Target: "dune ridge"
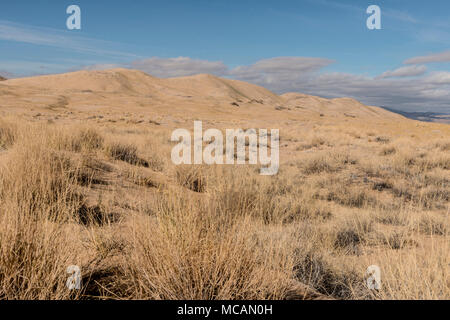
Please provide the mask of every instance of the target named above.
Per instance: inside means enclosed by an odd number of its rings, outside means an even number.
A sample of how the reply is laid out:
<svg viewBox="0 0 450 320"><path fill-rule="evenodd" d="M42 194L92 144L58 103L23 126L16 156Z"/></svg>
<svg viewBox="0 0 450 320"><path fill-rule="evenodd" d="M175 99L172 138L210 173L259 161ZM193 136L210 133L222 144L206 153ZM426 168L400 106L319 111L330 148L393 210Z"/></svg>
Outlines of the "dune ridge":
<svg viewBox="0 0 450 320"><path fill-rule="evenodd" d="M95 100L101 100L101 104L115 104L117 97L134 97L139 103L149 107L159 105L176 106L195 105L202 109L214 107L241 107L256 106L270 108L280 111L309 115L323 116L389 119L404 118L399 115L377 107L367 106L354 99L348 98L329 99L298 93L289 93L278 95L263 87L241 81L227 79L205 74L184 77L163 79L154 77L141 71L119 68L101 71L78 71L69 73L8 80L3 82L0 88L1 92L5 93L6 87L9 94L2 94L6 105L8 96L13 96L16 101L24 100L53 105L62 99L70 100L67 105L79 106L87 101L96 104Z"/></svg>

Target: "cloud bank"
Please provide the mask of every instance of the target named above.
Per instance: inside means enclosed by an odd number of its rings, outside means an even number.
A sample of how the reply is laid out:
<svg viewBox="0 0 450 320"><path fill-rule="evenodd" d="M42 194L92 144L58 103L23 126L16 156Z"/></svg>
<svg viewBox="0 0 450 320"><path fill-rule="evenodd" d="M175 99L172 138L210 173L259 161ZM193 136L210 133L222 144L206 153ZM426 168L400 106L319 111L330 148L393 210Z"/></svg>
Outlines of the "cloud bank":
<svg viewBox="0 0 450 320"><path fill-rule="evenodd" d="M128 65L132 68L146 72L154 76L166 78L169 77L179 77L205 73L221 76L226 75L228 68L223 62L214 62L203 60L198 60L185 57L171 58L162 58L154 57L151 58L133 61Z"/></svg>
<svg viewBox="0 0 450 320"><path fill-rule="evenodd" d="M88 69L103 69L115 67L122 67L138 69L155 76L164 78L171 77L186 76L203 73L245 81L263 86L277 93L298 92L331 98L340 97L352 97L368 105L385 106L406 111L429 111L450 113L450 72L443 71L427 73L427 68L422 65L405 66L394 70L384 72L379 77L373 77L337 72L325 72L324 68L334 63L333 60L322 58L300 57L280 57L261 60L251 65L240 66L233 68L228 68L223 62L192 59L187 57L169 58L152 58L134 61L128 64L92 66Z"/></svg>
<svg viewBox="0 0 450 320"><path fill-rule="evenodd" d="M445 62L450 62L450 51L447 51L439 53L423 56L415 57L409 59L404 62L406 64L424 64L428 63Z"/></svg>
<svg viewBox="0 0 450 320"><path fill-rule="evenodd" d="M422 65L416 66L418 65L411 65L413 66L409 66L401 67L397 69L391 71L387 71L383 73L379 76L376 78L387 78L404 77L408 77L417 76L425 74L427 70L426 66Z"/></svg>

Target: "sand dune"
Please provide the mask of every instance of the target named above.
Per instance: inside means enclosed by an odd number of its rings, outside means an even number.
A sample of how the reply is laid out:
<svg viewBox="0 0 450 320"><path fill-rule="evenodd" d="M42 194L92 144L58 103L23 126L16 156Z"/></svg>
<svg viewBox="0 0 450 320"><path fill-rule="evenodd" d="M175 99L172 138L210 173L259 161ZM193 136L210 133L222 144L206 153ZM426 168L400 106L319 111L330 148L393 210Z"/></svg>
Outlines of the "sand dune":
<svg viewBox="0 0 450 320"><path fill-rule="evenodd" d="M271 104L283 103L283 99L265 88L244 82L235 80L230 80L221 78L206 74L195 75L195 76L176 78L171 78L164 81L169 85L167 86L172 86L178 90L188 93L193 96L208 97L227 101L244 102L255 102Z"/></svg>
<svg viewBox="0 0 450 320"><path fill-rule="evenodd" d="M158 83L159 79L154 78L149 75L139 71L122 69L113 69L105 71L79 71L70 73L62 74L41 76L9 80L6 84L17 87L23 87L45 89L53 92L76 91L86 91L110 93L133 93L148 94L158 87Z"/></svg>
<svg viewBox="0 0 450 320"><path fill-rule="evenodd" d="M303 110L307 112L319 113L323 115L340 116L362 118L374 117L377 118L398 119L403 117L397 114L390 112L378 107L367 106L356 100L351 98L341 98L329 99L297 93L286 93L281 96L285 100L287 105L291 107Z"/></svg>
<svg viewBox="0 0 450 320"><path fill-rule="evenodd" d="M185 77L164 79L153 77L141 71L125 69L112 69L103 71L81 71L63 74L41 76L3 81L0 87L0 94L2 98L2 107L12 110L16 108L51 109L66 108L89 112L91 111L114 110L143 113L152 112L159 108L171 111L165 115L177 116L181 113L215 116L226 116L232 114L234 118L245 119L253 119L255 112L261 111L261 117L268 119L282 119L294 115L301 117L331 117L375 119L398 119L403 117L380 108L366 106L356 100L348 98L328 99L297 93L287 93L280 96L262 87L245 82L221 78L206 74Z"/></svg>

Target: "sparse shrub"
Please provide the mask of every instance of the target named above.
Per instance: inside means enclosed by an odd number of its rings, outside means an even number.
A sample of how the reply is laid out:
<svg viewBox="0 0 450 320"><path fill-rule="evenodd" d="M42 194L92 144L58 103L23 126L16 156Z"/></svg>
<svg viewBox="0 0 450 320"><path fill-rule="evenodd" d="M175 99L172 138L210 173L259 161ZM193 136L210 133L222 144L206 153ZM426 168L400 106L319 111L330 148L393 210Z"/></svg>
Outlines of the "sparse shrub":
<svg viewBox="0 0 450 320"><path fill-rule="evenodd" d="M450 141L446 140L442 140L435 143L435 147L441 150L442 151L450 151Z"/></svg>
<svg viewBox="0 0 450 320"><path fill-rule="evenodd" d="M149 166L148 162L138 157L138 151L136 145L117 142L112 142L106 146L106 153L111 157L116 160L123 161L133 165L138 165L147 167Z"/></svg>
<svg viewBox="0 0 450 320"><path fill-rule="evenodd" d="M335 246L341 248L346 248L351 246L355 246L361 243L361 238L359 234L354 230L350 229L345 229L347 230L342 230L337 233L336 237Z"/></svg>
<svg viewBox="0 0 450 320"><path fill-rule="evenodd" d="M397 150L396 149L396 148L392 146L390 146L385 147L381 150L380 155L385 156L395 154Z"/></svg>
<svg viewBox="0 0 450 320"><path fill-rule="evenodd" d="M298 279L302 282L307 284L319 292L325 295L341 299L353 299L354 297L363 298L370 297L370 294L364 286L364 279L353 270L340 270L334 267L322 254L315 252L300 252L296 265L294 269Z"/></svg>
<svg viewBox="0 0 450 320"><path fill-rule="evenodd" d="M382 191L387 189L391 189L393 184L388 181L378 181L373 184L373 189L378 191Z"/></svg>
<svg viewBox="0 0 450 320"><path fill-rule="evenodd" d="M397 231L392 233L391 233L382 237L382 239L383 243L393 250L398 250L403 249L407 247L417 245L417 243L411 239L409 235L404 232L401 232Z"/></svg>
<svg viewBox="0 0 450 320"><path fill-rule="evenodd" d="M333 173L341 170L347 165L354 165L359 161L351 155L347 153L331 152L327 152L329 153L315 155L311 157L307 158L299 165L303 167L304 172L309 175L314 174L323 173L321 172Z"/></svg>
<svg viewBox="0 0 450 320"><path fill-rule="evenodd" d="M377 142L386 144L386 143L390 142L390 138L385 136L379 136L375 138L376 143Z"/></svg>
<svg viewBox="0 0 450 320"><path fill-rule="evenodd" d="M441 218L434 216L430 215L426 215L419 220L418 226L418 230L424 234L429 235L439 235L443 236L448 235L449 231L449 223L448 218Z"/></svg>
<svg viewBox="0 0 450 320"><path fill-rule="evenodd" d="M354 247L360 244L369 240L369 236L373 229L373 222L370 218L364 217L355 217L354 219L348 220L342 225L340 229L336 231L336 236L334 244L335 248L345 248Z"/></svg>
<svg viewBox="0 0 450 320"><path fill-rule="evenodd" d="M324 156L317 156L311 159L308 159L304 166L304 172L307 174L315 174L323 172L332 172L337 170L338 168L331 163L331 161Z"/></svg>
<svg viewBox="0 0 450 320"><path fill-rule="evenodd" d="M88 129L81 130L76 137L75 140L78 140L78 143L83 151L83 149L90 151L91 150L100 149L103 147L104 139L97 131L91 128L86 128Z"/></svg>
<svg viewBox="0 0 450 320"><path fill-rule="evenodd" d="M329 201L334 201L346 206L353 207L361 208L371 203L376 203L376 201L373 197L369 195L366 189L358 187L335 186L332 190L328 192L327 199Z"/></svg>
<svg viewBox="0 0 450 320"><path fill-rule="evenodd" d="M91 186L91 184L98 184L105 185L109 183L102 178L102 174L109 172L112 170L110 166L100 161L88 156L88 157L84 156L80 161L78 170L76 172L76 178L78 183L83 186Z"/></svg>
<svg viewBox="0 0 450 320"><path fill-rule="evenodd" d="M0 195L6 205L16 206L20 207L20 210L25 210L32 214L39 212L44 212L52 219L61 219L65 220L70 219L79 204L80 198L74 187L78 165L74 164L66 157L62 154L52 151L47 150L40 144L34 145L26 145L14 150L7 168L2 170L1 188Z"/></svg>
<svg viewBox="0 0 450 320"><path fill-rule="evenodd" d="M311 142L311 146L316 147L323 145L326 143L325 139L322 137L314 136L316 137L312 138Z"/></svg>
<svg viewBox="0 0 450 320"><path fill-rule="evenodd" d="M205 175L204 168L200 166L192 166L186 165L188 166L178 166L176 172L176 176L177 180L180 185L189 189L195 192L202 193L206 191L207 183L207 176Z"/></svg>
<svg viewBox="0 0 450 320"><path fill-rule="evenodd" d="M0 121L0 149L6 149L12 146L14 143L16 139L17 131L18 129L16 125L8 122Z"/></svg>

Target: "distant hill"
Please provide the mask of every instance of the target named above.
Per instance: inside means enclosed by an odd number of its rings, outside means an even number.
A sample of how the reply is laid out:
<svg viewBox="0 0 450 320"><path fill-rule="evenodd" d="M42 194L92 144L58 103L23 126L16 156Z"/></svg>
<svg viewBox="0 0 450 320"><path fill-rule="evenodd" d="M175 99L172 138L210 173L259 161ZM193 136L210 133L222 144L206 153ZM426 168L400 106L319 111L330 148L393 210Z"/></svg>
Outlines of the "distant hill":
<svg viewBox="0 0 450 320"><path fill-rule="evenodd" d="M382 108L387 110L401 115L410 119L427 122L434 122L445 123L450 124L450 113L448 114L444 113L424 112L410 112L402 111L387 107L382 107Z"/></svg>
<svg viewBox="0 0 450 320"><path fill-rule="evenodd" d="M398 114L387 111L382 108L371 106L367 106L356 100L351 98L340 98L330 99L298 93L288 93L281 95L287 103L289 107L311 113L319 113L325 116L330 116L337 117L342 116L350 118L391 118L389 119L401 118Z"/></svg>
<svg viewBox="0 0 450 320"><path fill-rule="evenodd" d="M0 77L0 81L3 81L7 80L7 79L1 76Z"/></svg>

